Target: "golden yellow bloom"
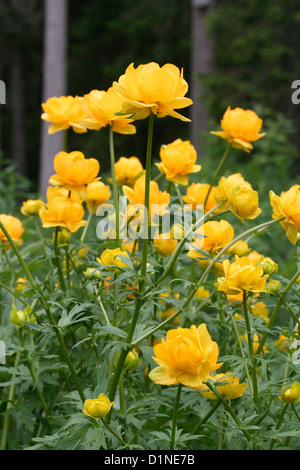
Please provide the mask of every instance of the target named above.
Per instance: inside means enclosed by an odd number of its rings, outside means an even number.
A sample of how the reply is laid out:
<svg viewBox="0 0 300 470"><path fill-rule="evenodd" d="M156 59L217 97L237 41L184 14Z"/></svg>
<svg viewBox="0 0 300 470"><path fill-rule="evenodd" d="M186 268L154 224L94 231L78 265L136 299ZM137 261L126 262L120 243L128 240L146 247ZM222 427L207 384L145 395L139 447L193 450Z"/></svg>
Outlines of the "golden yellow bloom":
<svg viewBox="0 0 300 470"><path fill-rule="evenodd" d="M60 97L52 97L47 100L46 103L42 103L42 107L44 111L41 117L44 120L53 124L49 126L49 135L67 129L71 127L75 133L86 133L86 128L79 123L86 116L82 108L82 97L64 96Z"/></svg>
<svg viewBox="0 0 300 470"><path fill-rule="evenodd" d="M260 343L260 339L258 335L256 334L254 334L252 339L253 349L255 355L259 347ZM248 335L246 334L243 336L241 336L241 339L244 339L248 344ZM266 352L267 349L266 346L263 346L263 352Z"/></svg>
<svg viewBox="0 0 300 470"><path fill-rule="evenodd" d="M194 298L199 299L208 299L210 295L210 293L207 289L202 286L200 286L197 290L194 296Z"/></svg>
<svg viewBox="0 0 300 470"><path fill-rule="evenodd" d="M15 244L20 246L23 242L22 238L21 237L24 231L24 227L19 219L13 216L4 214L0 214L0 220L3 225ZM10 245L6 236L2 230L0 228L0 241L9 249Z"/></svg>
<svg viewBox="0 0 300 470"><path fill-rule="evenodd" d="M34 216L39 214L39 209L40 211L41 207L45 206L45 203L41 200L43 199L29 200L31 199L28 200L23 202L21 209L21 213L25 216L29 217L30 216Z"/></svg>
<svg viewBox="0 0 300 470"><path fill-rule="evenodd" d="M188 256L194 258L199 259L203 258L203 254L198 251L197 252L197 248L208 253L212 256L216 255L217 253L229 243L231 242L234 236L234 230L230 223L225 220L218 221L208 221L198 229L194 232L201 237L196 237L194 242L191 245L191 247L188 253Z"/></svg>
<svg viewBox="0 0 300 470"><path fill-rule="evenodd" d="M272 217L275 219L279 219L283 218L280 223L286 233L287 237L291 243L295 245L297 241L297 236L300 229L300 185L294 185L287 192L282 192L280 196L278 196L272 191L270 191L270 202L273 209Z"/></svg>
<svg viewBox="0 0 300 470"><path fill-rule="evenodd" d="M139 159L135 155L128 158L124 157L120 157L119 159L115 164L115 170L116 180L119 187L125 185L127 186L132 187L137 179L144 174L143 166Z"/></svg>
<svg viewBox="0 0 300 470"><path fill-rule="evenodd" d="M254 267L248 257L240 257L236 256L234 262L232 263L227 259L223 261L224 277L218 277L218 290L230 295L237 294L242 291L251 292L261 292L265 290L265 286L267 275L263 275L263 270L261 266Z"/></svg>
<svg viewBox="0 0 300 470"><path fill-rule="evenodd" d="M186 195L182 196L183 201L188 204L191 204L193 209L198 205L204 204L210 185L209 184L205 184L192 182L190 186L187 188ZM215 197L215 187L212 187L204 209L205 213L206 212L214 208L217 204ZM219 212L219 209L215 210Z"/></svg>
<svg viewBox="0 0 300 470"><path fill-rule="evenodd" d="M10 318L10 322L15 324L18 326L22 326L25 324L22 322L27 322L36 323L36 319L34 315L31 313L32 311L30 306L28 306L23 310L17 310L16 306L14 305L13 305L11 314Z"/></svg>
<svg viewBox="0 0 300 470"><path fill-rule="evenodd" d="M233 373L228 372L225 374L222 373L214 375L210 375L209 379L213 381L219 394L226 399L233 400L241 397L246 389L248 384L239 384L239 377L234 377ZM205 384L201 392L204 397L208 398L212 400L217 400L218 398ZM223 385L219 385L220 382L229 382Z"/></svg>
<svg viewBox="0 0 300 470"><path fill-rule="evenodd" d="M235 256L236 255L240 257L245 256L252 250L249 247L247 242L242 240L239 240L231 246L227 251L231 256Z"/></svg>
<svg viewBox="0 0 300 470"><path fill-rule="evenodd" d="M98 207L105 202L109 201L111 194L110 187L102 182L100 181L94 181L86 185L85 200L86 204L89 211L93 208L93 212L96 213Z"/></svg>
<svg viewBox="0 0 300 470"><path fill-rule="evenodd" d="M167 116L171 116L188 122L189 120L174 110L184 108L192 104L192 100L185 96L188 90L188 85L183 76L183 71L181 71L174 65L170 64L166 64L161 67L156 63L151 62L144 65L139 65L136 69L132 63L128 66L124 74L119 78L118 82L113 82L113 87L118 94L124 99L122 110L123 114L134 114L134 119L143 119L149 116L151 112L160 118Z"/></svg>
<svg viewBox="0 0 300 470"><path fill-rule="evenodd" d="M172 238L170 234L166 233L161 233L163 234L157 234L154 238L152 242L153 246L155 249L161 256L166 257L172 254L175 250L177 246L178 242L178 240Z"/></svg>
<svg viewBox="0 0 300 470"><path fill-rule="evenodd" d="M247 256L250 261L251 261L252 265L256 267L258 262L262 259L264 258L264 256L255 250L252 250Z"/></svg>
<svg viewBox="0 0 300 470"><path fill-rule="evenodd" d="M106 415L107 415L114 403L110 401L108 397L103 394L100 394L97 399L89 399L85 400L84 405L83 413L90 417L95 419L97 420L102 418Z"/></svg>
<svg viewBox="0 0 300 470"><path fill-rule="evenodd" d="M123 240L122 243L122 250L126 250L130 253L132 253L135 245L135 240L131 240L127 239L129 240Z"/></svg>
<svg viewBox="0 0 300 470"><path fill-rule="evenodd" d="M188 174L199 172L201 170L201 166L196 164L197 158L197 153L194 146L188 141L182 141L182 139L176 139L175 141L167 145L161 147L160 152L161 163L155 163L161 173L165 174L167 180L176 183L183 185L188 185Z"/></svg>
<svg viewBox="0 0 300 470"><path fill-rule="evenodd" d="M254 317L255 316L262 317L265 321L267 324L269 320L269 310L266 305L263 301L256 301L258 302L254 302L251 306L250 309Z"/></svg>
<svg viewBox="0 0 300 470"><path fill-rule="evenodd" d="M149 215L153 215L158 214L160 215L164 213L170 201L170 194L165 191L160 191L158 184L154 181L150 181L149 202ZM145 199L145 175L142 175L134 184L133 189L127 186L123 186L123 191L124 195L129 199L130 205L135 205L136 209L143 210Z"/></svg>
<svg viewBox="0 0 300 470"><path fill-rule="evenodd" d="M289 338L283 334L281 333L278 338L274 343L281 351L286 351L288 349L289 345Z"/></svg>
<svg viewBox="0 0 300 470"><path fill-rule="evenodd" d="M213 132L211 133L229 141L232 147L241 149L248 153L254 148L251 142L256 141L265 135L265 133L259 134L263 122L253 110L246 110L239 108L232 109L228 107L221 121L222 131Z"/></svg>
<svg viewBox="0 0 300 470"><path fill-rule="evenodd" d="M92 130L98 130L109 125L111 126L114 132L122 134L134 134L136 130L135 126L131 124L133 121L129 115L118 115L117 113L121 111L123 100L115 91L111 86L107 91L101 90L93 90L88 94L84 95L83 100L82 107L87 116L82 120L81 124Z"/></svg>
<svg viewBox="0 0 300 470"><path fill-rule="evenodd" d="M176 308L169 308L167 309L159 314L159 315L162 320L165 320L169 318L178 311L177 310ZM175 325L177 324L179 319L178 320L178 315L172 320L172 324Z"/></svg>
<svg viewBox="0 0 300 470"><path fill-rule="evenodd" d="M27 279L22 277L19 277L16 282L16 286L15 290L17 291L21 291L29 287L30 285Z"/></svg>
<svg viewBox="0 0 300 470"><path fill-rule="evenodd" d="M155 355L154 360L159 366L152 370L148 377L157 384L166 385L182 384L193 389L198 389L208 380L210 372L218 368L223 364L217 364L218 354L218 344L212 340L205 324L201 324L198 328L194 324L189 328L182 328L172 329L167 332L166 341L162 338L160 343L154 346L154 351Z"/></svg>
<svg viewBox="0 0 300 470"><path fill-rule="evenodd" d="M228 201L228 196L231 190L238 188L243 188L252 189L251 184L245 181L243 177L240 173L234 173L227 177L222 176L219 181L215 189L215 199L217 203L224 202Z"/></svg>
<svg viewBox="0 0 300 470"><path fill-rule="evenodd" d="M54 187L49 187L47 191L47 208L42 207L40 211L40 216L43 227L47 228L54 227L61 227L70 231L71 232L75 232L86 224L86 220L83 220L84 214L84 210L82 206L82 202L76 193L71 193L69 198L69 191L64 188Z"/></svg>
<svg viewBox="0 0 300 470"><path fill-rule="evenodd" d="M242 221L245 219L254 219L261 214L261 210L259 207L259 199L257 191L243 187L242 189L238 187L233 189L229 193L227 202L229 210L235 215Z"/></svg>
<svg viewBox="0 0 300 470"><path fill-rule="evenodd" d="M101 255L97 260L101 265L106 267L108 271L114 272L118 271L120 268L124 268L128 267L126 263L123 261L121 257L125 257L129 259L129 257L127 251L123 251L119 248L114 248L116 249L105 249Z"/></svg>
<svg viewBox="0 0 300 470"><path fill-rule="evenodd" d="M86 159L84 155L81 151L74 151L69 153L62 151L57 154L54 159L54 168L56 172L49 180L49 184L63 186L72 191L76 191L84 198L85 185L101 179L97 176L100 170L100 165L97 159L92 158Z"/></svg>
<svg viewBox="0 0 300 470"><path fill-rule="evenodd" d="M282 392L281 396L279 398L285 403L291 403L300 401L300 385L298 382L294 382L291 387Z"/></svg>

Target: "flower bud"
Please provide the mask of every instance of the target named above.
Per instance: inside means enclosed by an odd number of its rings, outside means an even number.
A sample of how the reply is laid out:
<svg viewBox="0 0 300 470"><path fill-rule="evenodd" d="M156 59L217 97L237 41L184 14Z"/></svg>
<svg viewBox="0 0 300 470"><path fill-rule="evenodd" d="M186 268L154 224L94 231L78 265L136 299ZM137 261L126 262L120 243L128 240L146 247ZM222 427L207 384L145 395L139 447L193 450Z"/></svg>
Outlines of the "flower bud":
<svg viewBox="0 0 300 470"><path fill-rule="evenodd" d="M89 399L85 400L84 405L83 413L90 417L95 419L97 420L103 418L110 410L114 402L110 402L109 398L104 395L105 394L100 394L97 399Z"/></svg>
<svg viewBox="0 0 300 470"><path fill-rule="evenodd" d="M97 280L101 278L101 276L100 271L92 267L88 267L83 273L83 274L85 278L93 279Z"/></svg>
<svg viewBox="0 0 300 470"><path fill-rule="evenodd" d="M296 401L300 401L300 385L298 382L294 382L292 386L284 391L281 395L280 398L284 403L291 403Z"/></svg>
<svg viewBox="0 0 300 470"><path fill-rule="evenodd" d="M21 209L21 213L25 216L29 217L30 216L35 216L39 215L39 210L40 212L41 207L45 207L45 203L40 199L35 199L37 200L28 200L23 202Z"/></svg>
<svg viewBox="0 0 300 470"><path fill-rule="evenodd" d="M267 284L266 287L266 291L270 293L274 293L275 294L279 292L281 288L281 284L279 280L270 279Z"/></svg>
<svg viewBox="0 0 300 470"><path fill-rule="evenodd" d="M263 268L264 274L272 275L278 272L278 264L273 261L270 257L263 257L257 262L257 266L261 266Z"/></svg>
<svg viewBox="0 0 300 470"><path fill-rule="evenodd" d="M125 360L124 366L124 370L134 369L139 363L139 357L138 353L135 349L130 351L129 351Z"/></svg>
<svg viewBox="0 0 300 470"><path fill-rule="evenodd" d="M34 315L31 314L31 310L30 306L28 306L23 310L17 310L16 306L14 305L13 304L10 320L11 323L13 323L18 326L23 326L23 322L27 321L32 323L36 323L36 319L35 319Z"/></svg>

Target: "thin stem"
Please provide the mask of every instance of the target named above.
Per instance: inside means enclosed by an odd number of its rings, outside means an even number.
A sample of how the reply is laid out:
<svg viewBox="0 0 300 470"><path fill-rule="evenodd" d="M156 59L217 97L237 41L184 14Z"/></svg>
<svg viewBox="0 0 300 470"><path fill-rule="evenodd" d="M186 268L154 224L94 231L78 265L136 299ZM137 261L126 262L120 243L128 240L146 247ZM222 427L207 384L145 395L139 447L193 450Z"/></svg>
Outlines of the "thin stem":
<svg viewBox="0 0 300 470"><path fill-rule="evenodd" d="M84 227L80 240L83 243L85 239L88 229L90 225L93 214L94 209L94 205L93 203L90 209L86 225Z"/></svg>
<svg viewBox="0 0 300 470"><path fill-rule="evenodd" d="M178 412L179 408L180 396L181 396L182 384L179 383L178 386L175 404L174 408L174 412L173 417L171 435L170 446L170 450L174 450L175 437L176 433L176 425Z"/></svg>
<svg viewBox="0 0 300 470"><path fill-rule="evenodd" d="M43 245L45 254L50 265L53 270L53 264L51 258L48 256L46 248L47 248L47 246L44 238L40 229L40 227L37 220L37 216L33 216L34 226L35 224L36 231Z"/></svg>
<svg viewBox="0 0 300 470"><path fill-rule="evenodd" d="M122 438L122 437L117 434L103 418L101 420L107 429L126 447L129 448L129 446Z"/></svg>
<svg viewBox="0 0 300 470"><path fill-rule="evenodd" d="M143 297L145 285L145 278L147 267L148 243L148 237L145 237L145 232L143 238L142 251L141 270L140 274L139 289L134 313L130 325L126 340L129 346L131 343L143 301ZM151 170L152 145L153 137L154 115L151 113L149 117L148 133L146 157L145 195L144 207L144 230L148 225L149 203L150 198L149 194L150 190ZM119 380L128 351L127 349L123 349L120 354L112 380L109 385L108 392L110 400L113 401L115 396ZM108 416L108 420L110 421L111 411Z"/></svg>
<svg viewBox="0 0 300 470"><path fill-rule="evenodd" d="M247 302L247 294L244 290L243 295L243 306L244 314L247 330L248 343L249 353L250 359L252 363L252 374L253 392L253 396L255 404L256 404L257 410L259 410L258 389L257 375L256 368L256 364L253 346L251 331L252 330L251 325Z"/></svg>
<svg viewBox="0 0 300 470"><path fill-rule="evenodd" d="M114 135L113 131L112 126L109 126L109 141L110 155L111 171L113 191L113 195L114 203L116 218L116 236L119 247L121 247L120 234L120 219L119 208L118 191L118 187L116 179L115 168L115 164L114 141Z"/></svg>
<svg viewBox="0 0 300 470"><path fill-rule="evenodd" d="M211 191L214 184L221 170L224 165L229 154L229 153L231 146L229 143L228 146L220 162L218 167L210 184L210 186L205 199L204 206L204 208L206 204Z"/></svg>
<svg viewBox="0 0 300 470"><path fill-rule="evenodd" d="M193 435L194 434L203 426L214 413L218 408L221 404L221 401L217 400L214 404L210 410L204 417L195 427L191 434Z"/></svg>
<svg viewBox="0 0 300 470"><path fill-rule="evenodd" d="M279 416L277 424L275 429L278 430L281 426L284 416L288 408L289 404L290 403L286 403L283 407ZM270 449L271 450L273 449L275 444L276 440L273 438L271 442Z"/></svg>
<svg viewBox="0 0 300 470"><path fill-rule="evenodd" d="M58 242L59 227L56 227L55 233L54 244L55 260L58 271L60 282L61 287L64 292L66 289L65 283L61 267L60 262L60 255L59 251Z"/></svg>

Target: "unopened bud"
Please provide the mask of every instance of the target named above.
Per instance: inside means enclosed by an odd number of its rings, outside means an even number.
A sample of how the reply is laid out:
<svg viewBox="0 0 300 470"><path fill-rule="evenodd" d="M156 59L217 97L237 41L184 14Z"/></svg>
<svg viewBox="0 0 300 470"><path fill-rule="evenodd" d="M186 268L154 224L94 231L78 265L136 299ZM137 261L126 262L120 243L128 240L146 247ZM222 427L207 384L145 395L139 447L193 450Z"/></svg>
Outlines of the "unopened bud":
<svg viewBox="0 0 300 470"><path fill-rule="evenodd" d="M281 288L281 284L279 280L276 280L270 279L266 286L266 291L270 293L274 293L275 294L279 292Z"/></svg>
<svg viewBox="0 0 300 470"><path fill-rule="evenodd" d="M139 356L137 351L136 350L132 350L130 351L129 351L125 360L124 366L124 370L132 369L136 367L139 363Z"/></svg>
<svg viewBox="0 0 300 470"><path fill-rule="evenodd" d="M261 266L263 268L264 274L272 275L278 272L278 264L274 262L271 258L267 257L263 257L258 261L257 266Z"/></svg>

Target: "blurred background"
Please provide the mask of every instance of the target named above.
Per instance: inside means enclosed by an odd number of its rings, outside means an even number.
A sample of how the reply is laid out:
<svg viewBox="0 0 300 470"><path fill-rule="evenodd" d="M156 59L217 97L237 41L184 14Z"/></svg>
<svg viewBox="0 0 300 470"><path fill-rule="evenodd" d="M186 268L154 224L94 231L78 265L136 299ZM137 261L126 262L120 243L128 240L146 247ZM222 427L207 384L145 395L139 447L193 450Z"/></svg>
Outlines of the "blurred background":
<svg viewBox="0 0 300 470"><path fill-rule="evenodd" d="M7 213L17 209L16 201L37 192L45 194L47 179L53 172L53 158L62 146L63 133L48 136L48 124L41 122L41 103L51 96L82 95L94 89L106 89L123 74L127 66L132 62L136 65L153 61L163 64L169 62L184 70L184 77L190 85L188 95L195 103L183 113L192 119L191 124L170 118L161 119L155 128L153 158L158 160L160 146L171 142L177 138L190 139L195 146L204 169L194 178L206 183L223 154L226 143L208 132L220 129L220 120L228 106L254 109L264 121L263 130L267 135L255 144L255 148L251 155L233 150L227 165L226 174L239 171L260 193L261 204L266 206L266 217L270 217L268 194L269 188L278 193L299 181L300 107L292 103L292 83L300 77L299 45L300 41L300 0L173 0L172 0L51 0L0 0L0 79L6 83L6 104L0 105L0 147L1 151L0 196L0 210ZM99 158L102 174L109 170L108 128L99 132L91 131L81 135L69 133L68 150L82 150L86 156ZM136 136L115 136L116 157L136 155L144 162L146 142L146 122L138 121Z"/></svg>

